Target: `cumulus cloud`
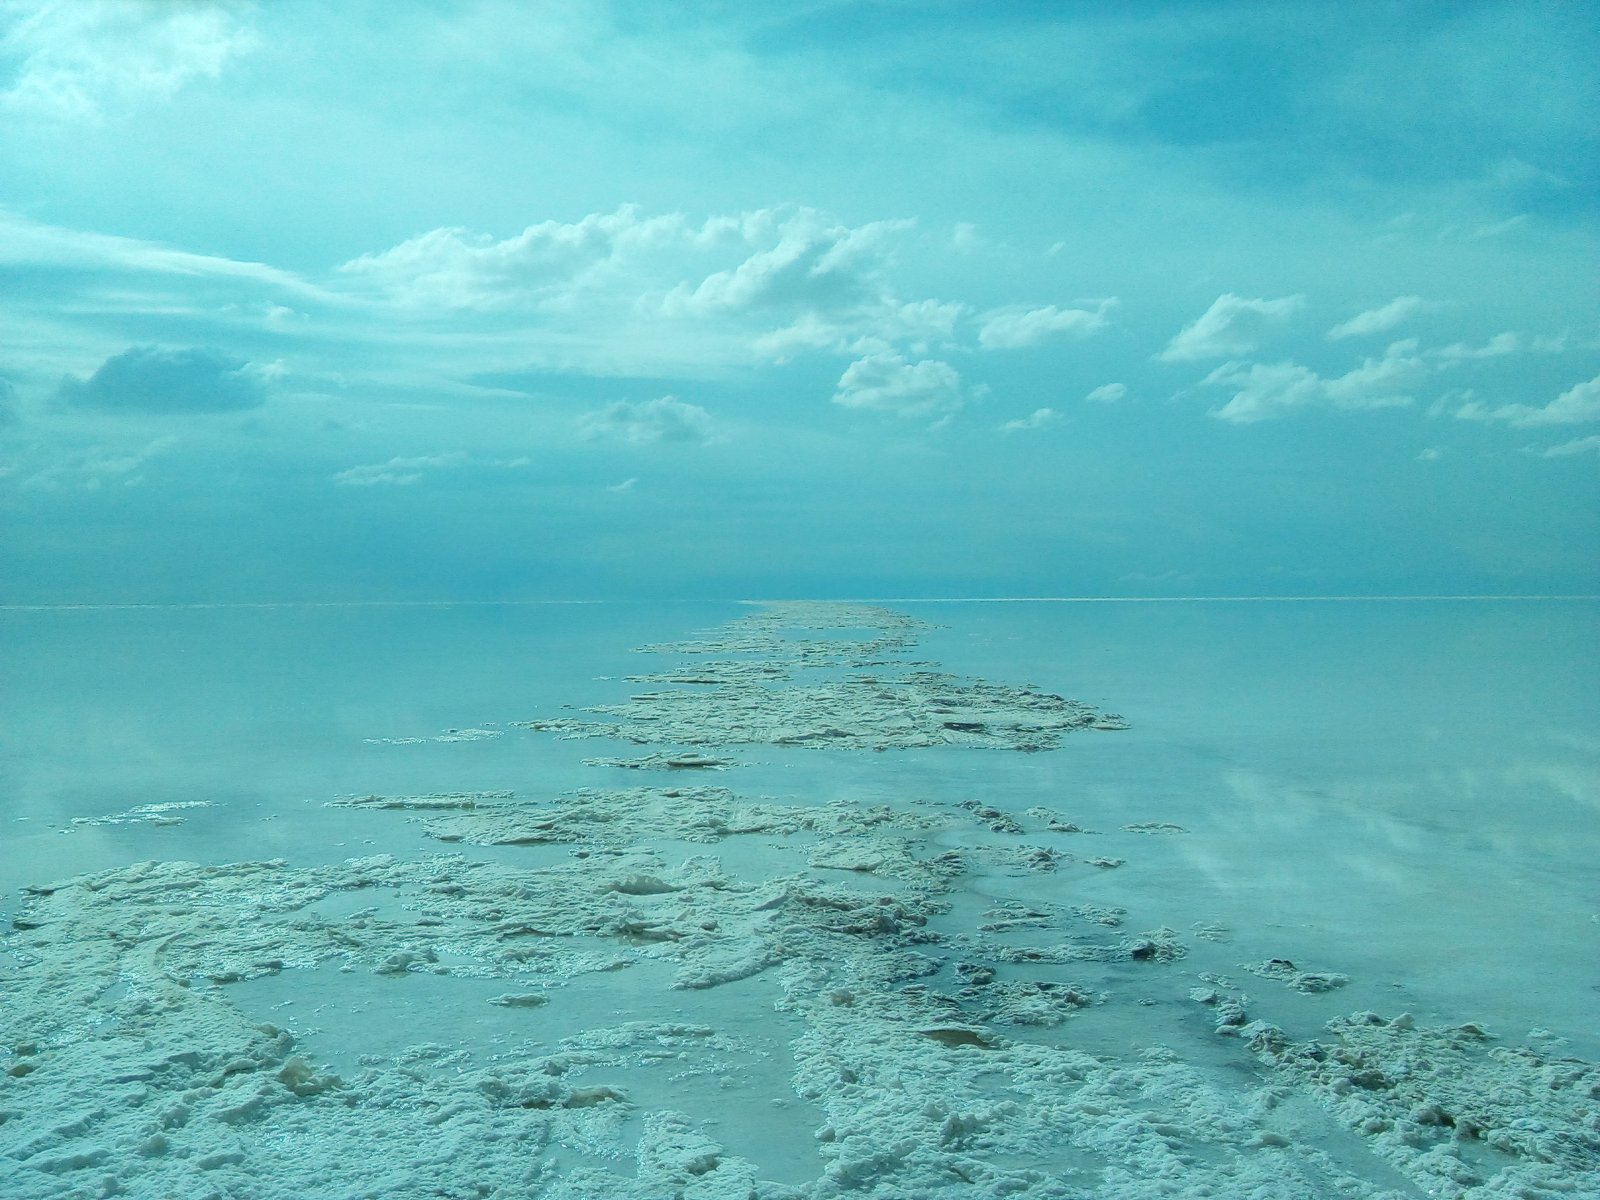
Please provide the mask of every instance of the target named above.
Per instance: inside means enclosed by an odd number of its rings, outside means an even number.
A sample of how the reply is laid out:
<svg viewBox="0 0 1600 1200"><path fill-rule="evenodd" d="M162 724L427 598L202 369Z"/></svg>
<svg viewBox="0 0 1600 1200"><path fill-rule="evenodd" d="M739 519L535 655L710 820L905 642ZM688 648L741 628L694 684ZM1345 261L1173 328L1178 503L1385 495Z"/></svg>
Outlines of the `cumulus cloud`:
<svg viewBox="0 0 1600 1200"><path fill-rule="evenodd" d="M256 39L242 18L246 11L232 5L127 3L122 0L48 0L20 18L14 17L0 42L0 72L10 80L0 92L0 110L67 120L98 120L108 107L124 107L148 97L167 98L195 78L218 78L228 61L253 47Z"/></svg>
<svg viewBox="0 0 1600 1200"><path fill-rule="evenodd" d="M782 207L711 217L697 225L679 212L647 216L629 204L609 213L593 213L575 222L542 221L504 240L458 228L438 228L380 252L367 254L341 265L340 274L410 307L485 310L513 308L558 309L571 304L583 293L598 293L630 308L672 318L752 313L788 324L802 315L883 309L893 298L886 279L892 242L913 224L897 219L850 227L810 208Z"/></svg>
<svg viewBox="0 0 1600 1200"><path fill-rule="evenodd" d="M979 331L979 342L985 349L1011 349L1032 346L1052 336L1089 337L1110 327L1106 313L1116 305L1114 298L1099 302L1095 309L1062 309L1052 305L1033 309L1018 307L997 310L987 315Z"/></svg>
<svg viewBox="0 0 1600 1200"><path fill-rule="evenodd" d="M1298 295L1272 299L1248 299L1227 292L1219 297L1206 312L1179 332L1159 356L1165 361L1187 361L1207 358L1243 356L1254 350L1261 341L1302 307L1305 299Z"/></svg>
<svg viewBox="0 0 1600 1200"><path fill-rule="evenodd" d="M896 354L872 354L856 360L847 367L837 384L832 402L846 407L882 410L905 416L952 413L963 405L960 374L946 361L926 359L913 363Z"/></svg>
<svg viewBox="0 0 1600 1200"><path fill-rule="evenodd" d="M894 284L896 255L915 225L904 219L849 225L807 207L781 206L691 221L682 214L645 215L634 205L568 223L545 220L503 240L457 228L438 229L341 265L340 277L370 297L407 312L538 312L551 332L568 325L582 337L607 342L684 344L686 335L707 354L781 361L799 351L823 350L854 355L892 351L921 353L949 339L966 306L934 298L905 298Z"/></svg>
<svg viewBox="0 0 1600 1200"><path fill-rule="evenodd" d="M1095 388L1086 394L1084 399L1089 402L1110 404L1119 402L1127 396L1128 390L1125 384L1118 382L1112 382Z"/></svg>
<svg viewBox="0 0 1600 1200"><path fill-rule="evenodd" d="M1240 425L1283 416L1297 410L1322 407L1349 410L1402 406L1412 402L1411 387L1428 373L1426 365L1417 352L1417 343L1410 339L1392 344L1381 358L1370 358L1342 376L1327 378L1301 365L1287 361L1275 364L1229 362L1215 369L1202 381L1206 385L1235 388L1232 398L1210 415Z"/></svg>
<svg viewBox="0 0 1600 1200"><path fill-rule="evenodd" d="M367 283L392 299L407 306L483 310L544 303L559 299L584 283L586 278L647 248L681 240L690 230L682 217L675 214L644 218L636 206L625 206L609 214L591 214L572 224L549 220L528 226L516 236L500 240L460 228L438 228L380 252L368 254L342 264L338 271L347 278Z"/></svg>
<svg viewBox="0 0 1600 1200"><path fill-rule="evenodd" d="M665 300L667 311L746 310L757 308L796 310L830 310L878 299L888 240L913 226L904 220L874 222L854 228L827 219L814 210L802 209L787 213L770 209L748 214L741 223L741 234L753 251L733 268L710 273L694 286L679 284Z"/></svg>
<svg viewBox="0 0 1600 1200"><path fill-rule="evenodd" d="M700 406L683 402L671 395L644 402L618 401L581 416L578 422L579 436L587 440L613 439L639 445L667 442L695 442L704 444L715 440L714 422L707 410Z"/></svg>
<svg viewBox="0 0 1600 1200"><path fill-rule="evenodd" d="M1006 422L998 427L1001 432L1012 433L1039 429L1058 423L1061 419L1059 414L1049 407L1040 407L1027 417Z"/></svg>
<svg viewBox="0 0 1600 1200"><path fill-rule="evenodd" d="M369 487L374 486L410 486L420 483L428 472L458 466L467 459L464 451L440 455L405 457L394 457L381 464L359 465L337 473L332 478L341 486Z"/></svg>
<svg viewBox="0 0 1600 1200"><path fill-rule="evenodd" d="M86 381L69 375L62 380L58 390L59 399L76 406L115 411L167 413L191 413L236 411L259 407L266 399L261 374L248 363L207 348L169 349L135 346L106 360Z"/></svg>
<svg viewBox="0 0 1600 1200"><path fill-rule="evenodd" d="M1455 415L1463 419L1486 421L1503 421L1518 427L1533 427L1580 423L1600 419L1600 376L1576 384L1542 407L1517 403L1490 407L1478 400L1470 400L1457 409Z"/></svg>
<svg viewBox="0 0 1600 1200"><path fill-rule="evenodd" d="M1425 305L1421 297L1412 295L1398 297L1379 307L1364 311L1330 329L1326 335L1328 339L1335 340L1383 333L1396 327L1420 310Z"/></svg>

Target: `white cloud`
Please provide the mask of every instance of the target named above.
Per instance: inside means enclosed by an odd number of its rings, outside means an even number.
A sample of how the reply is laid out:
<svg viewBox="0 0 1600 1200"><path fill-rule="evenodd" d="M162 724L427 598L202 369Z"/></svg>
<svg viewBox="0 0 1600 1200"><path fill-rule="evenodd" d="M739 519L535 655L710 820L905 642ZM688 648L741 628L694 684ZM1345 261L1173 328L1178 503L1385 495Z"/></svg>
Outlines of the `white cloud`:
<svg viewBox="0 0 1600 1200"><path fill-rule="evenodd" d="M895 351L921 353L948 340L966 306L933 298L905 300L894 285L896 251L915 225L903 219L849 226L810 208L783 206L708 218L696 225L680 213L646 216L634 205L568 223L545 221L503 240L457 228L439 229L341 265L339 275L374 298L410 314L449 312L539 313L548 337L564 332L611 346L672 345L725 360L782 360L801 350L823 350L856 355Z"/></svg>
<svg viewBox="0 0 1600 1200"><path fill-rule="evenodd" d="M644 402L618 401L579 417L578 434L586 440L610 438L641 446L665 441L708 443L716 439L711 415L702 407L681 401L671 395Z"/></svg>
<svg viewBox="0 0 1600 1200"><path fill-rule="evenodd" d="M1236 388L1233 398L1211 414L1219 419L1242 424L1283 416L1295 410L1320 407L1348 410L1403 406L1413 401L1409 388L1426 374L1426 365L1417 354L1417 343L1410 339L1392 344L1382 358L1370 358L1342 376L1326 378L1293 361L1274 364L1229 362L1215 369L1202 382L1207 385Z"/></svg>
<svg viewBox="0 0 1600 1200"><path fill-rule="evenodd" d="M606 490L613 493L620 494L626 493L634 490L638 483L638 477L630 477L615 484L607 485Z"/></svg>
<svg viewBox="0 0 1600 1200"><path fill-rule="evenodd" d="M1323 397L1323 380L1308 368L1291 362L1271 364L1229 362L1213 370L1202 382L1206 385L1226 386L1237 389L1232 399L1219 409L1213 410L1212 415L1234 423L1248 423L1280 416L1296 408L1315 406Z"/></svg>
<svg viewBox="0 0 1600 1200"><path fill-rule="evenodd" d="M1416 460L1426 462L1437 461L1443 457L1444 451L1436 447L1428 447L1419 452Z"/></svg>
<svg viewBox="0 0 1600 1200"><path fill-rule="evenodd" d="M1058 423L1061 418L1059 414L1049 407L1040 407L1027 417L1006 422L998 427L1001 432L1010 433L1038 429Z"/></svg>
<svg viewBox="0 0 1600 1200"><path fill-rule="evenodd" d="M891 244L913 225L898 219L848 227L811 208L783 207L712 217L696 225L679 212L647 216L631 204L610 213L593 213L575 222L543 221L503 240L457 228L440 228L342 264L340 274L403 306L414 308L560 310L585 297L591 302L608 300L637 314L679 319L750 315L770 328L774 321L788 324L808 314L876 313L901 307L888 284Z"/></svg>
<svg viewBox="0 0 1600 1200"><path fill-rule="evenodd" d="M800 350L822 350L860 355L891 352L900 345L916 353L925 353L934 344L946 344L951 340L955 324L965 310L963 304L929 300L898 304L890 300L874 310L834 316L811 312L800 315L792 325L757 336L753 344L761 357L782 363Z"/></svg>
<svg viewBox="0 0 1600 1200"><path fill-rule="evenodd" d="M37 5L7 4L10 27L0 39L0 69L11 81L0 93L0 111L74 121L98 121L108 108L128 107L148 97L168 98L194 78L218 78L227 62L256 44L239 6L190 3L153 3L130 0L51 0ZM13 15L18 8L33 9L19 19Z"/></svg>
<svg viewBox="0 0 1600 1200"><path fill-rule="evenodd" d="M912 221L878 221L854 228L829 221L812 209L789 212L768 209L747 215L740 231L753 252L735 267L709 274L692 288L682 283L666 298L667 312L722 310L778 309L789 311L827 311L876 301L882 296L881 272L885 265L886 244L892 236L911 229Z"/></svg>
<svg viewBox="0 0 1600 1200"><path fill-rule="evenodd" d="M178 250L149 241L65 228L38 222L0 207L0 263L16 266L65 268L80 271L108 271L161 275L191 281L198 279L264 284L309 299L328 300L333 297L291 273L260 264Z"/></svg>
<svg viewBox="0 0 1600 1200"><path fill-rule="evenodd" d="M459 228L439 228L410 239L387 250L362 256L339 266L340 274L369 284L388 297L407 307L488 310L510 307L537 307L565 297L606 267L617 268L657 247L681 241L693 234L683 217L676 214L642 218L636 206L625 206L607 214L594 213L570 224L549 220L529 226L515 236L501 240Z"/></svg>
<svg viewBox="0 0 1600 1200"><path fill-rule="evenodd" d="M1096 309L1061 309L1055 306L1028 309L1017 307L998 310L987 315L979 331L979 342L985 349L1011 349L1032 346L1052 336L1063 335L1080 338L1091 336L1109 327L1106 313L1117 305L1114 298L1100 301Z"/></svg>
<svg viewBox="0 0 1600 1200"><path fill-rule="evenodd" d="M1220 296L1201 317L1183 328L1172 340L1159 357L1168 361L1186 361L1206 358L1244 355L1254 350L1262 340L1303 306L1304 297L1296 295L1274 299L1249 299L1229 293Z"/></svg>
<svg viewBox="0 0 1600 1200"><path fill-rule="evenodd" d="M1542 456L1548 458L1567 457L1590 452L1600 452L1600 435L1589 435L1550 447L1542 452Z"/></svg>
<svg viewBox="0 0 1600 1200"><path fill-rule="evenodd" d="M1398 297L1379 307L1364 311L1346 321L1331 328L1326 335L1328 339L1335 340L1381 333L1393 329L1420 310L1424 303L1421 297L1412 295Z"/></svg>
<svg viewBox="0 0 1600 1200"><path fill-rule="evenodd" d="M1125 384L1118 382L1113 382L1096 387L1086 394L1084 399L1089 402L1112 404L1119 402L1127 397L1128 390Z"/></svg>
<svg viewBox="0 0 1600 1200"><path fill-rule="evenodd" d="M1534 427L1578 423L1600 419L1600 375L1576 384L1542 407L1520 404L1511 404L1491 407L1476 400L1470 400L1457 409L1455 415L1462 419L1489 421L1504 421L1516 427Z"/></svg>
<svg viewBox="0 0 1600 1200"><path fill-rule="evenodd" d="M906 416L953 412L961 407L963 400L959 373L948 363L940 360L923 360L913 364L897 354L872 354L848 365L837 385L832 402L848 407L883 410Z"/></svg>
<svg viewBox="0 0 1600 1200"><path fill-rule="evenodd" d="M1482 346L1470 346L1464 343L1457 343L1429 352L1435 357L1447 362L1471 361L1505 356L1519 352L1522 348L1522 340L1517 332L1508 331L1494 335Z"/></svg>
<svg viewBox="0 0 1600 1200"><path fill-rule="evenodd" d="M384 463L356 466L337 473L332 478L340 486L410 486L419 483L429 472L461 465L467 459L463 451L439 455L407 457L394 457Z"/></svg>

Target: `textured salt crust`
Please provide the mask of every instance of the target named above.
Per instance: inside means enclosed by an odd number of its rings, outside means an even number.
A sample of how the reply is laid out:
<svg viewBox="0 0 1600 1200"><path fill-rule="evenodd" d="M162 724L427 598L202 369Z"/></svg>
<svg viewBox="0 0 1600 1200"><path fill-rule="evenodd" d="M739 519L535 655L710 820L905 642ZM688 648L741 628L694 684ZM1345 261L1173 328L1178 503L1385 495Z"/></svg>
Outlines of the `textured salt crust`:
<svg viewBox="0 0 1600 1200"><path fill-rule="evenodd" d="M821 1200L834 1196L1069 1197L1527 1197L1600 1194L1600 1076L1593 1064L1497 1045L1478 1028L1427 1029L1362 1013L1330 1024L1328 1040L1297 1043L1251 1012L1252 1001L1223 976L1185 970L1186 941L1171 928L1121 933L1126 913L1115 905L999 899L976 912L954 903L971 872L1030 875L1122 860L1076 858L1035 839L1082 833L1064 814L1043 808L1010 815L982 803L898 808L786 804L701 787L588 790L544 800L493 791L333 800L461 845L566 844L571 862L521 867L445 853L413 862L378 856L335 865L144 863L35 889L4 941L0 977L0 1194L9 1197L617 1197L623 1200ZM317 1039L244 1017L229 999L233 983L337 962L376 992L420 973L479 987L483 1004L526 1024L527 1038L486 1051L432 1043L451 1029L419 1030L417 1044L337 1076L312 1051ZM782 1184L721 1143L713 1113L642 1102L651 1071L731 1080L740 1062L771 1053L792 1062L793 1102L816 1114L814 1177ZM759 654L783 671L851 669L910 650L917 623L873 609L783 607L754 613L723 635L673 647L727 677L726 654ZM1131 977L1141 991L1198 1000L1197 1044L1151 1045L1134 1054L1091 1054L1074 1046L1073 1024L1126 1006ZM657 977L686 1006L683 1020L588 1021L578 984ZM796 1039L766 1044L727 1031L744 990L766 981ZM1283 989L1339 977L1275 959L1243 967ZM998 720L985 744L1031 748ZM868 638L789 638L794 629L839 633L865 626ZM565 1018L585 1032L552 1040L539 1031ZM1193 936L1214 942L1227 931L1201 921ZM1231 1053L1226 1072L1204 1065ZM1135 832L1176 832L1146 821Z"/></svg>
<svg viewBox="0 0 1600 1200"><path fill-rule="evenodd" d="M635 694L625 703L594 706L587 711L606 719L552 718L515 723L527 728L576 738L604 737L636 743L694 746L776 745L884 750L953 745L1037 751L1055 748L1067 732L1085 729L1115 730L1127 727L1121 717L1040 689L964 679L903 660L923 623L867 606L773 605L695 640L642 647L642 652L699 655L749 654L750 659L717 658L627 677L634 681L679 685ZM869 629L878 635L864 639L820 640L795 636L795 628ZM799 675L834 674L817 682L791 682ZM837 676L838 669L872 673Z"/></svg>
<svg viewBox="0 0 1600 1200"><path fill-rule="evenodd" d="M585 758L582 765L623 769L676 771L697 770L724 770L737 765L737 760L692 752L683 752L674 754L655 754L634 758Z"/></svg>

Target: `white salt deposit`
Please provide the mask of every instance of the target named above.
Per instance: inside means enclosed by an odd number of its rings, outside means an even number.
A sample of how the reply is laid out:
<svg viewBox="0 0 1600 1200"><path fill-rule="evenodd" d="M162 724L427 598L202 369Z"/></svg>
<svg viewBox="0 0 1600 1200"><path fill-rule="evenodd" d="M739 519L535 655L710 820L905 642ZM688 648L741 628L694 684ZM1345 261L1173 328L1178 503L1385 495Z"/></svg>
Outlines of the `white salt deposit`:
<svg viewBox="0 0 1600 1200"><path fill-rule="evenodd" d="M1262 913L1258 931L1174 908L1142 880L1205 840L1194 819L1132 811L1089 834L1068 795L1017 806L938 793L875 802L858 797L754 794L697 781L696 772L740 764L735 780L763 775L749 747L902 754L1048 750L1123 722L1051 692L955 675L909 658L923 625L871 607L782 605L762 609L706 636L648 648L684 660L646 677L654 689L583 718L535 718L525 728L660 747L645 757L594 758L588 771L657 784L363 792L317 797L336 814L435 849L340 859L150 860L32 886L0 948L0 1194L8 1197L619 1197L625 1200L868 1197L1459 1197L1600 1196L1600 1068L1565 1054L1558 1038L1517 1046L1472 1023L1430 1025L1403 1013L1336 1015L1316 1038L1287 1031L1364 983L1295 945L1299 934ZM96 824L162 815L176 804L131 807ZM1283 944L1267 958L1239 946L1269 936Z"/></svg>
<svg viewBox="0 0 1600 1200"><path fill-rule="evenodd" d="M69 827L62 832L69 832L71 827L120 825L138 822L154 825L180 825L184 818L175 814L183 810L212 807L211 801L181 801L176 802L141 804L120 812L94 817L74 817Z"/></svg>

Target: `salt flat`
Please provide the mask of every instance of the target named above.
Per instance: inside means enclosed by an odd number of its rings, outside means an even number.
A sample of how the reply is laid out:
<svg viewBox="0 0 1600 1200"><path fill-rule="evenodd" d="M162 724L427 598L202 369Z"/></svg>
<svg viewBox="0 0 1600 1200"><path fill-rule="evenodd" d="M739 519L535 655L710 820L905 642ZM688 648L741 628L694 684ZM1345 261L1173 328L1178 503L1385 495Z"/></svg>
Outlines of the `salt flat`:
<svg viewBox="0 0 1600 1200"><path fill-rule="evenodd" d="M129 1194L572 1196L1512 1196L1600 1189L1594 999L1595 696L1569 649L1593 630L1594 610L1213 611L1164 619L1151 611L789 604L555 615L541 628L529 613L276 617L276 629L211 617L119 616L95 632L149 672L110 691L105 658L62 656L78 614L28 614L32 649L9 707L3 877L14 886L0 968L0 1184L18 1197Z"/></svg>

